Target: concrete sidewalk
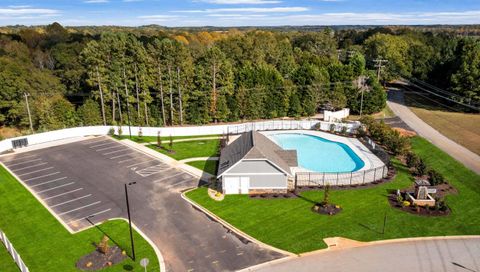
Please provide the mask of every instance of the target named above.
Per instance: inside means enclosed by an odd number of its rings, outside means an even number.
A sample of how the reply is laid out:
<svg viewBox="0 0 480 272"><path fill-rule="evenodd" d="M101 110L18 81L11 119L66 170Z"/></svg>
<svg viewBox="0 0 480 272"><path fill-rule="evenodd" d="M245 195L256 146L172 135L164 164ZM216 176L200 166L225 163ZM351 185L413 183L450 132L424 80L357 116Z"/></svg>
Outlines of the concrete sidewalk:
<svg viewBox="0 0 480 272"><path fill-rule="evenodd" d="M414 114L404 103L403 91L391 90L390 89L387 103L394 113L398 116L410 127L417 132L417 134L425 138L473 171L480 175L480 156L451 140L430 126Z"/></svg>

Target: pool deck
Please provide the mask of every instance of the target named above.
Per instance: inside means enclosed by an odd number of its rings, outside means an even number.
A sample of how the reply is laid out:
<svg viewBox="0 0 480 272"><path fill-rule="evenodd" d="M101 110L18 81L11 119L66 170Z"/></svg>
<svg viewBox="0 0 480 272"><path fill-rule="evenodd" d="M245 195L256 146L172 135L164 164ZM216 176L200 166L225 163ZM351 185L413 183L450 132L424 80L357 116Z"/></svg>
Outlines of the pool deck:
<svg viewBox="0 0 480 272"><path fill-rule="evenodd" d="M345 137L325 132L312 130L285 130L283 131L261 131L261 133L267 136L277 134L302 134L316 136L332 141L339 142L345 144L353 150L362 160L366 164L361 168L354 172L359 172L380 167L386 165L364 145L358 139L354 138ZM295 172L314 172L300 167L295 167L297 168L291 169Z"/></svg>

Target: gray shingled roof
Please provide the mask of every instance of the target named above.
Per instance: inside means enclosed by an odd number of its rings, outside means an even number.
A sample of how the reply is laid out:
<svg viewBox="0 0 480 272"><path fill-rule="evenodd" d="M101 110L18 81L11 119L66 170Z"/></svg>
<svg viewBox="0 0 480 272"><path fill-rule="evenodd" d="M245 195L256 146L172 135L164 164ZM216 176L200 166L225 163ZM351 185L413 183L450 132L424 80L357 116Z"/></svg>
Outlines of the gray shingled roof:
<svg viewBox="0 0 480 272"><path fill-rule="evenodd" d="M222 149L219 162L219 167L217 175L218 177L239 161L243 159L264 159L268 160L285 172L291 175L290 167L297 166L297 155L296 150L284 150L272 141L262 134L255 131L244 133L230 144Z"/></svg>

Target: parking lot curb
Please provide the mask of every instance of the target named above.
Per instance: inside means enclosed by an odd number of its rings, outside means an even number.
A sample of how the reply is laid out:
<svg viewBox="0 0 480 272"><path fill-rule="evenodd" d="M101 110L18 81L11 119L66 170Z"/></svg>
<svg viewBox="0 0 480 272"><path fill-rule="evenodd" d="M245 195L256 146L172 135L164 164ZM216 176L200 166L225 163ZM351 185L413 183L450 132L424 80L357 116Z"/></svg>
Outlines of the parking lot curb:
<svg viewBox="0 0 480 272"><path fill-rule="evenodd" d="M193 206L201 211L214 220L221 224L226 228L238 235L265 248L283 254L287 256L298 256L298 255L272 246L262 242L256 239L235 227L218 216L208 210L194 201L188 198L185 194L198 188L193 188L186 191L182 192L181 197Z"/></svg>
<svg viewBox="0 0 480 272"><path fill-rule="evenodd" d="M146 240L154 250L157 256L159 263L159 268L160 272L167 272L164 258L160 250L150 238L145 234L132 222L132 226L135 231L142 236L142 238ZM122 217L118 217L116 218L112 218L108 219L108 221L115 220L122 220L128 223L127 219Z"/></svg>
<svg viewBox="0 0 480 272"><path fill-rule="evenodd" d="M171 166L186 172L206 182L209 182L212 175L204 172L194 167L174 159L170 157L143 145L135 142L128 139L119 140L112 137L109 138L119 143L136 150L150 157L161 160L161 161L170 165Z"/></svg>

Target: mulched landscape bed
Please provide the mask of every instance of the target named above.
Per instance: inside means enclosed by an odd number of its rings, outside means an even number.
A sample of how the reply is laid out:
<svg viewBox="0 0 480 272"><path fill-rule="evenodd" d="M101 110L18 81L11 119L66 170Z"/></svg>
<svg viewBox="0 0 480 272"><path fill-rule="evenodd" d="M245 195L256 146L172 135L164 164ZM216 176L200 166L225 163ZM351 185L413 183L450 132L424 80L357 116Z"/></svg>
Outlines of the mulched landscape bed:
<svg viewBox="0 0 480 272"><path fill-rule="evenodd" d="M96 250L93 252L84 256L76 263L76 267L81 270L89 271L93 271L102 269L114 265L123 261L127 256L122 253L122 249L117 246L111 246L107 254L104 254Z"/></svg>
<svg viewBox="0 0 480 272"><path fill-rule="evenodd" d="M450 214L451 212L450 208L447 205L445 210L433 207L422 207L418 206L416 207L412 205L405 207L398 203L396 193L389 193L388 198L389 204L393 207L409 213L424 216L445 216ZM444 199L444 197L450 194L458 194L457 190L449 184L445 183L439 185L428 187L437 189L437 193L435 195L435 199ZM412 192L415 190L415 186L413 185L408 188L400 191L403 198L406 199L406 192Z"/></svg>
<svg viewBox="0 0 480 272"><path fill-rule="evenodd" d="M318 203L312 207L312 211L316 213L327 215L335 215L341 212L342 210L342 208L341 207L334 204L327 204L325 205Z"/></svg>
<svg viewBox="0 0 480 272"><path fill-rule="evenodd" d="M296 193L297 192L286 192L288 193L278 194L279 193L275 194L253 194L249 195L250 198L257 199L275 199L290 198L294 198L298 197Z"/></svg>

